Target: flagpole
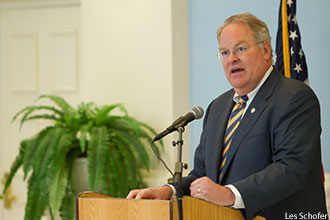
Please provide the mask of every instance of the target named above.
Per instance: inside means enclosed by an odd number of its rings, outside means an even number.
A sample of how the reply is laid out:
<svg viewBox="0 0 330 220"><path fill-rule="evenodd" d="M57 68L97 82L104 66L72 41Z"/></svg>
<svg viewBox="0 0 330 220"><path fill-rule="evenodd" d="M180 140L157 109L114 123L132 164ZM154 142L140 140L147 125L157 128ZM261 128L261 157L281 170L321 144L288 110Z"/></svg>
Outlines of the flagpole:
<svg viewBox="0 0 330 220"><path fill-rule="evenodd" d="M287 8L286 1L284 0L282 0L282 34L283 50L283 54L284 70L284 74L287 78L291 78L290 68L290 64L289 45L288 29L287 14Z"/></svg>

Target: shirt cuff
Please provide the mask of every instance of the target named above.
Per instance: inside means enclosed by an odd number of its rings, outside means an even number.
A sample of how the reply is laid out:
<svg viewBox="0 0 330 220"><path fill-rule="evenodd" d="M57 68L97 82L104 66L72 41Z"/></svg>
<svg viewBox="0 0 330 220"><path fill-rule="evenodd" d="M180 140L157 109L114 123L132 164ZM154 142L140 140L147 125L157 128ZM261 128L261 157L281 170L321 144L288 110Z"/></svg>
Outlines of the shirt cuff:
<svg viewBox="0 0 330 220"><path fill-rule="evenodd" d="M233 206L231 206L232 208L239 209L244 209L245 207L242 197L240 193L235 186L231 185L225 185L225 187L229 188L233 193L235 197L235 201Z"/></svg>
<svg viewBox="0 0 330 220"><path fill-rule="evenodd" d="M174 198L176 194L176 190L174 186L170 184L166 184L164 185L168 186L172 189L173 193L171 197L171 199L175 199Z"/></svg>

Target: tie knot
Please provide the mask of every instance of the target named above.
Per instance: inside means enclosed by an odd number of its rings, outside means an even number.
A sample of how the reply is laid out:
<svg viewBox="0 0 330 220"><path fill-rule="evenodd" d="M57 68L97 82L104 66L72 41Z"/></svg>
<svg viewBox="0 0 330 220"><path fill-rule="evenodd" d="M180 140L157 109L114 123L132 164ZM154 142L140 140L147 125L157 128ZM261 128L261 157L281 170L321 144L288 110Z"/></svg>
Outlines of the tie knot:
<svg viewBox="0 0 330 220"><path fill-rule="evenodd" d="M240 96L239 102L242 104L248 101L248 96L244 95L246 96Z"/></svg>

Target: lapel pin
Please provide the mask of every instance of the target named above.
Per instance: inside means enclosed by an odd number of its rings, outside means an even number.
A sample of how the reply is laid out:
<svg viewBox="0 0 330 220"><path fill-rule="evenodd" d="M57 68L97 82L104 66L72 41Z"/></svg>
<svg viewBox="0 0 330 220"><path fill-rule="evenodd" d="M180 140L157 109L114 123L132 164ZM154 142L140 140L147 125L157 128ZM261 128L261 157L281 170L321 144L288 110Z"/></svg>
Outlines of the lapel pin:
<svg viewBox="0 0 330 220"><path fill-rule="evenodd" d="M256 110L255 108L252 108L251 111L252 115Z"/></svg>

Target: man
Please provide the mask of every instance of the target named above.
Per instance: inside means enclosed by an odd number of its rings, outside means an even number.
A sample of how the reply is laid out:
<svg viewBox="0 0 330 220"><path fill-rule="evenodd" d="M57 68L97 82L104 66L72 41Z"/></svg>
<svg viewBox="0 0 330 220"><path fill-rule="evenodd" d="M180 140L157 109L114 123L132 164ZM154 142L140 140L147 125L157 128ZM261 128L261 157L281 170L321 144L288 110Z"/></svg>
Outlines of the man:
<svg viewBox="0 0 330 220"><path fill-rule="evenodd" d="M247 219L251 219L257 215L263 216L269 220L290 219L308 219L307 217L318 215L320 219L328 219L326 211L325 197L321 171L320 128L320 107L316 96L308 86L301 82L285 78L272 65L272 56L271 39L267 25L250 13L231 16L218 31L219 53L227 79L233 88L212 101L206 112L200 143L195 152L194 168L188 176L183 178L183 194L209 201L217 204L240 209ZM127 198L169 199L174 191L168 186L163 186L158 188L153 188L131 191Z"/></svg>

